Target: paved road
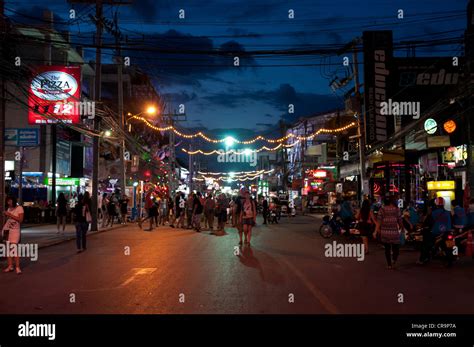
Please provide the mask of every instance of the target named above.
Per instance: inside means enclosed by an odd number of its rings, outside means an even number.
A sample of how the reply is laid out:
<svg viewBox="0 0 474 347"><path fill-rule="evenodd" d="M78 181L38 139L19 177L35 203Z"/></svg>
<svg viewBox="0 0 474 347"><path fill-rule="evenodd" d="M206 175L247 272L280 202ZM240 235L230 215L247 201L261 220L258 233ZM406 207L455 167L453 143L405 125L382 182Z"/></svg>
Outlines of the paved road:
<svg viewBox="0 0 474 347"><path fill-rule="evenodd" d="M438 261L424 268L415 265L417 254L412 251L402 251L398 270L387 270L384 263L383 250L375 244L371 245L371 253L361 262L353 258L326 258L324 244L331 241L344 242L340 237L324 241L316 231L319 221L313 217L299 216L276 225L256 227L251 248L244 247L239 255L234 254L238 239L235 229L229 228L225 236L215 236L206 231L198 233L192 231L162 227L149 233L134 226L99 233L89 238L88 251L76 255L74 241L41 249L38 262L25 263L23 275L0 273L0 313L270 313L473 313L474 261L470 260L459 263L452 269L445 269Z"/></svg>

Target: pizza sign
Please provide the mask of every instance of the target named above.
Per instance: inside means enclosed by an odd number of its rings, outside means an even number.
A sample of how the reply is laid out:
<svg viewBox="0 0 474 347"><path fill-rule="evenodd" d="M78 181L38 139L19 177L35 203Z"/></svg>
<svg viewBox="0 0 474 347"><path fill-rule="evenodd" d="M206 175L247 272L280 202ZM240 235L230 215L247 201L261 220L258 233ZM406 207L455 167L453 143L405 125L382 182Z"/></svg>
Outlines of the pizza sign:
<svg viewBox="0 0 474 347"><path fill-rule="evenodd" d="M54 124L58 122L62 122L76 124L80 122L80 114L78 106L80 99L80 67L76 66L43 66L36 69L36 72L30 83L28 104L29 108L29 124Z"/></svg>

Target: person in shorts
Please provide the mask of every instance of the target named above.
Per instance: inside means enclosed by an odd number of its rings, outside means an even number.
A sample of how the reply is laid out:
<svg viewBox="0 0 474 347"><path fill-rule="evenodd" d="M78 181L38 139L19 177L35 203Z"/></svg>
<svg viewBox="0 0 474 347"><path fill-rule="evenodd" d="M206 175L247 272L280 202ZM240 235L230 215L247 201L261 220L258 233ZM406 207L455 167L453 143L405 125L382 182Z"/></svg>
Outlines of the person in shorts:
<svg viewBox="0 0 474 347"><path fill-rule="evenodd" d="M17 205L17 201L15 197L11 196L6 198L6 210L4 214L7 219L3 227L2 232L2 238L7 242L8 247L17 247L20 242L21 234L21 224L23 221L24 215L24 211L23 206ZM17 253L17 256L7 258L8 266L4 270L4 272L11 272L14 270L13 263L13 258L15 261L15 268L17 275L22 273L20 266L20 259Z"/></svg>
<svg viewBox="0 0 474 347"><path fill-rule="evenodd" d="M249 192L245 190L244 195L244 199L241 205L240 219L244 235L245 235L245 244L250 246L252 228L256 225L256 218L257 214L255 201L251 197ZM240 246L242 241L239 242Z"/></svg>

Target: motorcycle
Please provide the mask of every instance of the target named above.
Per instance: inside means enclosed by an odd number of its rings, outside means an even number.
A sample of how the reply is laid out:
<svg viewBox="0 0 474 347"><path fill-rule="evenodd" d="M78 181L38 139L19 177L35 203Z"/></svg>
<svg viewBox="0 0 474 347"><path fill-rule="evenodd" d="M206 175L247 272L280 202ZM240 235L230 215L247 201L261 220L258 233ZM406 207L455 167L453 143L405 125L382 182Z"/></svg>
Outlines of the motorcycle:
<svg viewBox="0 0 474 347"><path fill-rule="evenodd" d="M273 209L268 212L268 222L271 224L278 224L278 216L275 210Z"/></svg>
<svg viewBox="0 0 474 347"><path fill-rule="evenodd" d="M319 227L319 232L323 238L328 238L332 237L332 235L336 234L340 235L348 233L355 236L360 235L360 231L358 229L356 221L351 223L348 230L346 230L345 226L341 218L337 214L333 213L331 215L327 215L323 217L323 224Z"/></svg>

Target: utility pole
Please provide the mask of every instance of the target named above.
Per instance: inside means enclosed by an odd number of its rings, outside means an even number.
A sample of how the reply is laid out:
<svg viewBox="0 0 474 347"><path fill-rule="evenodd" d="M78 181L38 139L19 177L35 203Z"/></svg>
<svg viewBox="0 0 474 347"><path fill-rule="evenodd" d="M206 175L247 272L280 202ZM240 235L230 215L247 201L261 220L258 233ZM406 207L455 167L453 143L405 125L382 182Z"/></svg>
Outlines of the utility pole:
<svg viewBox="0 0 474 347"><path fill-rule="evenodd" d="M20 148L20 152L19 171L19 183L18 198L18 202L21 206L23 203L23 198L22 194L23 184L23 172L24 166L23 168L24 160L24 148L22 145Z"/></svg>
<svg viewBox="0 0 474 347"><path fill-rule="evenodd" d="M174 131L170 131L169 136L170 155L169 168L168 175L169 189L169 193L171 197L174 196L175 190L175 184L174 180L175 168L175 136ZM172 115L170 118L170 124L174 129L174 118Z"/></svg>
<svg viewBox="0 0 474 347"><path fill-rule="evenodd" d="M354 46L353 56L354 68L355 90L356 103L358 110L358 128L359 148L360 180L360 185L361 189L360 198L361 202L366 193L364 187L366 179L365 170L365 161L366 163L365 154L365 136L364 132L365 126L365 107L364 109L364 113L361 112L361 99L359 87L358 59L357 50L355 43Z"/></svg>
<svg viewBox="0 0 474 347"><path fill-rule="evenodd" d="M94 94L97 104L101 99L101 52L103 23L103 4L114 5L129 5L131 1L123 0L67 0L71 3L85 3L96 4L96 13L95 17L96 31L96 43L95 82ZM99 170L99 147L100 136L93 136L93 163L92 186L92 216L91 231L98 231L98 192ZM96 133L100 133L100 119L95 115L93 122L93 128Z"/></svg>
<svg viewBox="0 0 474 347"><path fill-rule="evenodd" d="M188 176L189 180L189 182L188 182L190 194L193 192L193 155L191 154L192 150L192 139L189 145L188 164L189 172Z"/></svg>
<svg viewBox="0 0 474 347"><path fill-rule="evenodd" d="M124 132L126 131L125 124L125 117L123 109L124 108L123 93L123 63L121 54L120 33L118 27L118 17L116 11L114 17L114 22L115 30L113 33L116 39L116 45L117 55L116 59L117 65L117 71L118 93L117 95L118 99L118 115L121 126L121 128ZM125 137L121 140L120 153L120 171L119 184L122 190L122 194L126 194L126 165L125 158L126 146Z"/></svg>
<svg viewBox="0 0 474 347"><path fill-rule="evenodd" d="M56 182L57 160L57 125L52 123L51 128L51 133L52 159L51 157L52 163L52 181L51 185L52 189L52 195L51 199L53 208L56 206Z"/></svg>
<svg viewBox="0 0 474 347"><path fill-rule="evenodd" d="M96 102L100 102L101 98L101 56L102 34L102 17L103 7L102 0L97 0L96 5L96 55L95 74L96 72L95 81L95 98ZM93 164L92 187L92 220L91 231L98 231L98 198L99 164L99 144L100 136L93 136ZM99 117L95 116L93 121L94 131L99 134L100 131L100 121Z"/></svg>

